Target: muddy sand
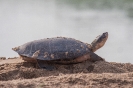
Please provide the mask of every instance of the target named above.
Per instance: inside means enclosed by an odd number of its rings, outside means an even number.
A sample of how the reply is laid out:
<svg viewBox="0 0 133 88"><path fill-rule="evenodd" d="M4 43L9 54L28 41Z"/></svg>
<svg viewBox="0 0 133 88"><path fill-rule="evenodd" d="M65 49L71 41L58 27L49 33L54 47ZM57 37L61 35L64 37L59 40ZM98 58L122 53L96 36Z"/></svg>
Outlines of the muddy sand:
<svg viewBox="0 0 133 88"><path fill-rule="evenodd" d="M44 69L40 69L36 68L35 64L25 62L19 58L16 59L0 60L0 88L133 88L133 64L127 63L119 63L103 61L98 61L94 63L87 61L78 64L68 65L58 65L54 64L54 65L56 68L56 70L50 71Z"/></svg>

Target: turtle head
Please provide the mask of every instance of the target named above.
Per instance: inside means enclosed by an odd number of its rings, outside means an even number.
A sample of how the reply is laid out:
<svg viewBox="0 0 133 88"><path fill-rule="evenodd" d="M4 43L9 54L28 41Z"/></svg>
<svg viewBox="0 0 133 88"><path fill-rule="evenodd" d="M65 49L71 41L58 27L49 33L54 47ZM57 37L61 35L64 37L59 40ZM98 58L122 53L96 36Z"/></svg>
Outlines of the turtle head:
<svg viewBox="0 0 133 88"><path fill-rule="evenodd" d="M101 35L97 36L95 40L91 43L91 47L93 53L94 52L100 48L104 45L108 37L108 32L106 32Z"/></svg>

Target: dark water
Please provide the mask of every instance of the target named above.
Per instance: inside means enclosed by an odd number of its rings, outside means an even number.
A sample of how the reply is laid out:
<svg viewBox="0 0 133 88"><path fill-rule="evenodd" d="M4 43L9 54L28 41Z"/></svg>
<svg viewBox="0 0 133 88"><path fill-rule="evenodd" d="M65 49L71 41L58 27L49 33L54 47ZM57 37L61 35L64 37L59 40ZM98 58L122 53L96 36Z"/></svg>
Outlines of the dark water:
<svg viewBox="0 0 133 88"><path fill-rule="evenodd" d="M95 37L104 32L108 32L109 33L109 37L106 44L100 49L96 52L98 55L104 58L108 61L121 62L128 62L133 63L133 46L132 48L133 42L133 1L131 0L121 0L117 1L113 0L62 0L31 0L25 1L21 0L21 1L16 0L8 1L4 0L0 0L0 41L1 39L0 47L1 53L0 51L0 56L13 57L18 55L13 51L10 49L13 47L21 45L29 41L50 37L61 36L71 37L77 39L82 40L80 41L91 43L95 38Z"/></svg>

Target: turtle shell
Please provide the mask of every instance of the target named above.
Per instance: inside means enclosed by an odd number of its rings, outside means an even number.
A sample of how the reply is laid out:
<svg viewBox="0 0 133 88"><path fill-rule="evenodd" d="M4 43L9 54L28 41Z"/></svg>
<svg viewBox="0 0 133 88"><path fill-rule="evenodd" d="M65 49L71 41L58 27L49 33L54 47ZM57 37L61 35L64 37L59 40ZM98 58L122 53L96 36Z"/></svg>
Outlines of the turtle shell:
<svg viewBox="0 0 133 88"><path fill-rule="evenodd" d="M61 59L65 60L72 59L79 57L83 55L85 55L85 54L90 52L90 50L86 43L84 43L80 41L70 38L60 37L56 37L58 38L50 38L37 40L30 42L29 42L18 47L18 51L17 49L16 51L19 55L28 57L32 58L33 54L37 51L39 50L40 52L37 58L35 59L44 60L56 60Z"/></svg>

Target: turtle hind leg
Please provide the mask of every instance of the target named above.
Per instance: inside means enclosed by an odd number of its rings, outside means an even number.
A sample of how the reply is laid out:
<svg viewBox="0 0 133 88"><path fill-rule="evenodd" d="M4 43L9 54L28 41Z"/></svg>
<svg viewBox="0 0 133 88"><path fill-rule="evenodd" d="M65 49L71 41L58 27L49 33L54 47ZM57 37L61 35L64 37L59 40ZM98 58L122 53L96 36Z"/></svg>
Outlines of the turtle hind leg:
<svg viewBox="0 0 133 88"><path fill-rule="evenodd" d="M45 62L41 60L37 60L37 67L51 71L55 69L55 67L49 64L45 63L43 63Z"/></svg>

